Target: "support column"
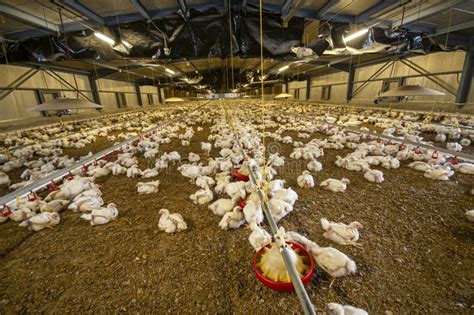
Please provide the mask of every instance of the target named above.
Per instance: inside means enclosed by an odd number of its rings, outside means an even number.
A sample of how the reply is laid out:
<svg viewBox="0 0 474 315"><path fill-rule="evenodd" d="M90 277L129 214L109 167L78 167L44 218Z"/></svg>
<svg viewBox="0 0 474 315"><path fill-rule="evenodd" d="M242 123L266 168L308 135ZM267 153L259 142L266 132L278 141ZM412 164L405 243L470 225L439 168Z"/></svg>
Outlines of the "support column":
<svg viewBox="0 0 474 315"><path fill-rule="evenodd" d="M473 74L474 62L474 49L473 45L474 43L474 39L471 39L471 43L470 48L466 53L461 78L458 89L456 97L456 103L462 104L467 102L469 96L472 79Z"/></svg>
<svg viewBox="0 0 474 315"><path fill-rule="evenodd" d="M88 75L88 76L90 88L92 92L92 95L94 103L101 105L99 92L98 89L96 81L96 77L92 74Z"/></svg>
<svg viewBox="0 0 474 315"><path fill-rule="evenodd" d="M157 85L157 90L159 103L162 104L163 104L162 94L161 93L161 89L159 85Z"/></svg>
<svg viewBox="0 0 474 315"><path fill-rule="evenodd" d="M142 101L140 87L140 83L139 81L135 81L135 88L138 104L139 106L143 107L143 103Z"/></svg>
<svg viewBox="0 0 474 315"><path fill-rule="evenodd" d="M346 101L348 102L352 99L353 89L353 84L355 76L355 68L352 64L349 69L347 86L347 90Z"/></svg>
<svg viewBox="0 0 474 315"><path fill-rule="evenodd" d="M309 75L306 80L306 100L308 101L310 99L311 95L311 78Z"/></svg>

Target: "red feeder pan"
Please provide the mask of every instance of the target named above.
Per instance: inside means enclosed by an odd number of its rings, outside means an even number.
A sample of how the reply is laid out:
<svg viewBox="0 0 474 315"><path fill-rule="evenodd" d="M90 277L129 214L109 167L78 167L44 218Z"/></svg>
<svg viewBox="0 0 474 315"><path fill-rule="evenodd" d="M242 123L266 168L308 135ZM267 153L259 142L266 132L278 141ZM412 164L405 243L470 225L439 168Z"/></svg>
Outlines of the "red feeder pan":
<svg viewBox="0 0 474 315"><path fill-rule="evenodd" d="M244 175L238 172L238 169L234 168L231 172L231 176L240 181L245 181L245 182L249 180L249 176L248 175Z"/></svg>
<svg viewBox="0 0 474 315"><path fill-rule="evenodd" d="M294 287L291 281L289 282L275 282L267 278L262 274L257 266L257 261L261 254L264 248L268 247L272 244L268 244L257 251L254 257L253 267L256 275L260 282L271 289L275 291L282 292L294 292ZM285 242L295 249L299 249L303 254L309 258L310 264L308 272L301 278L301 280L304 286L308 285L314 273L314 263L313 258L304 247L296 243L292 242Z"/></svg>
<svg viewBox="0 0 474 315"><path fill-rule="evenodd" d="M246 204L245 200L241 198L239 201L239 207L243 209L244 207L245 209Z"/></svg>

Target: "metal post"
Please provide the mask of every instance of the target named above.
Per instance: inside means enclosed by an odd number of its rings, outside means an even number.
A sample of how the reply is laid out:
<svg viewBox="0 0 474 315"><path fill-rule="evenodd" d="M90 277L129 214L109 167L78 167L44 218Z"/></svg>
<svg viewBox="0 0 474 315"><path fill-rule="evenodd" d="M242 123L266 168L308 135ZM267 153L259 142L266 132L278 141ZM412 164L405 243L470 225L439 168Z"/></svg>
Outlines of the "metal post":
<svg viewBox="0 0 474 315"><path fill-rule="evenodd" d="M466 52L462 74L457 93L456 98L456 103L460 103L462 104L467 102L469 96L471 85L473 73L474 63L474 49L473 45L474 43L474 39L471 39L471 43L469 51Z"/></svg>
<svg viewBox="0 0 474 315"><path fill-rule="evenodd" d="M312 77L308 76L306 82L307 83L306 86L306 100L310 100L311 94L311 78Z"/></svg>
<svg viewBox="0 0 474 315"><path fill-rule="evenodd" d="M352 100L353 89L353 85L355 76L355 67L354 67L351 65L349 69L348 77L347 90L346 100L348 103L351 99Z"/></svg>
<svg viewBox="0 0 474 315"><path fill-rule="evenodd" d="M160 85L157 85L157 90L159 102L161 104L163 104L162 94L161 93L161 89Z"/></svg>
<svg viewBox="0 0 474 315"><path fill-rule="evenodd" d="M88 75L88 76L90 88L92 92L92 95L94 102L95 103L100 105L101 104L100 99L100 97L97 85L96 78L93 74Z"/></svg>
<svg viewBox="0 0 474 315"><path fill-rule="evenodd" d="M139 81L135 81L134 84L135 84L135 88L137 99L138 105L142 107L143 107L143 103L142 101L140 87L140 83Z"/></svg>

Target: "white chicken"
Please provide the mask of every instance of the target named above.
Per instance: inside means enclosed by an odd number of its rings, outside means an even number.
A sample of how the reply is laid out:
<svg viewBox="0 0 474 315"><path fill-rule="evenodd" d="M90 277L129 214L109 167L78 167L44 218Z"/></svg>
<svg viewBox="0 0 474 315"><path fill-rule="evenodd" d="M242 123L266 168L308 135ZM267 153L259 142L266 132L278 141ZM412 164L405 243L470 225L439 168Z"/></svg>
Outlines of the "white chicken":
<svg viewBox="0 0 474 315"><path fill-rule="evenodd" d="M214 213L214 214L220 216L224 216L225 213L232 211L236 204L237 200L239 200L240 196L236 194L235 196L230 199L219 199L207 207Z"/></svg>
<svg viewBox="0 0 474 315"><path fill-rule="evenodd" d="M467 211L466 211L465 215L468 221L473 222L474 222L474 210L469 210Z"/></svg>
<svg viewBox="0 0 474 315"><path fill-rule="evenodd" d="M322 167L323 169L321 162L318 161L314 159L309 162L308 162L307 166L308 170L312 171L313 172L317 172L322 171Z"/></svg>
<svg viewBox="0 0 474 315"><path fill-rule="evenodd" d="M20 225L21 226L28 227L31 231L35 231L36 232L42 230L46 228L51 228L59 224L61 219L60 220L60 215L56 212L42 212L31 217L27 220L23 221Z"/></svg>
<svg viewBox="0 0 474 315"><path fill-rule="evenodd" d="M252 232L249 236L249 241L252 247L257 251L264 246L268 244L272 241L271 235L264 229L252 224L250 227L252 231Z"/></svg>
<svg viewBox="0 0 474 315"><path fill-rule="evenodd" d="M245 207L244 206L243 211L245 219L250 226L255 225L259 225L262 221L263 223L264 216L262 208L260 202L256 203L255 202L251 200L247 200Z"/></svg>
<svg viewBox="0 0 474 315"><path fill-rule="evenodd" d="M328 311L328 315L367 315L370 314L366 311L362 309L354 307L355 306L336 304L338 303L328 303L326 307L327 311Z"/></svg>
<svg viewBox="0 0 474 315"><path fill-rule="evenodd" d="M245 221L244 214L242 210L239 206L235 206L232 212L228 212L224 214L224 215L219 223L219 227L223 229L224 230L232 229L236 229L240 227L241 225L245 223Z"/></svg>
<svg viewBox="0 0 474 315"><path fill-rule="evenodd" d="M326 247L312 246L309 250L319 267L322 269L332 277L332 280L329 287L332 287L332 285L336 279L336 278L346 276L351 274L355 274L356 270L356 266L355 262L346 255L338 250L334 248L330 247Z"/></svg>
<svg viewBox="0 0 474 315"><path fill-rule="evenodd" d="M382 172L378 170L374 170L370 169L364 173L364 178L370 182L381 183L384 181L383 172Z"/></svg>
<svg viewBox="0 0 474 315"><path fill-rule="evenodd" d="M160 182L158 179L157 181L143 182L138 182L136 185L138 194L146 194L157 193L159 189L159 186Z"/></svg>
<svg viewBox="0 0 474 315"><path fill-rule="evenodd" d="M448 150L460 152L461 150L462 152L463 146L456 142L448 142L446 146Z"/></svg>
<svg viewBox="0 0 474 315"><path fill-rule="evenodd" d="M195 193L190 196L190 198L193 202L194 204L201 205L206 204L212 201L214 196L213 197L213 192L208 188L210 187L204 187L206 188L202 189L199 190Z"/></svg>
<svg viewBox="0 0 474 315"><path fill-rule="evenodd" d="M431 169L427 169L424 174L424 177L432 179L437 180L447 181L454 173L449 166L445 166L443 167L439 167Z"/></svg>
<svg viewBox="0 0 474 315"><path fill-rule="evenodd" d="M141 169L139 169L138 165L132 165L127 171L127 177L129 178L133 178L144 175Z"/></svg>
<svg viewBox="0 0 474 315"><path fill-rule="evenodd" d="M175 213L170 214L169 210L165 209L162 209L158 212L161 216L158 225L159 229L165 232L170 234L173 233L180 232L187 229L187 225L183 218L181 214Z"/></svg>
<svg viewBox="0 0 474 315"><path fill-rule="evenodd" d="M352 222L348 225L343 223L329 222L326 218L322 218L321 221L322 228L326 231L323 235L326 238L333 241L338 244L343 245L352 245L358 247L362 246L356 243L359 238L359 233L358 229L363 228L362 224L356 221Z"/></svg>
<svg viewBox="0 0 474 315"><path fill-rule="evenodd" d="M334 192L343 192L347 189L347 185L351 182L347 179L342 177L342 180L338 180L330 178L320 183L320 187L322 187L327 190Z"/></svg>
<svg viewBox="0 0 474 315"><path fill-rule="evenodd" d="M145 178L150 178L155 177L159 175L159 170L155 167L156 168L151 168L145 169L142 173L142 177Z"/></svg>
<svg viewBox="0 0 474 315"><path fill-rule="evenodd" d="M4 172L0 172L0 185L9 185L11 181L10 180L9 176L5 173Z"/></svg>
<svg viewBox="0 0 474 315"><path fill-rule="evenodd" d="M212 145L211 143L201 142L201 150L202 150L207 154L205 155L209 156L209 154L212 149Z"/></svg>
<svg viewBox="0 0 474 315"><path fill-rule="evenodd" d="M106 224L116 219L119 213L114 203L110 203L106 206L108 207L103 207L95 209L89 214L84 213L86 214L81 215L81 218L85 220L90 221L91 225L101 225Z"/></svg>
<svg viewBox="0 0 474 315"><path fill-rule="evenodd" d="M273 198L268 202L269 209L273 216L276 222L278 222L288 214L293 211L293 206L285 201L280 199L274 198Z"/></svg>
<svg viewBox="0 0 474 315"><path fill-rule="evenodd" d="M309 171L303 171L302 175L298 176L297 181L298 186L302 188L311 188L315 186L314 179L312 175L311 175Z"/></svg>
<svg viewBox="0 0 474 315"><path fill-rule="evenodd" d="M191 152L188 154L188 158L189 162L194 163L195 163L199 162L200 158L201 157L197 154Z"/></svg>
<svg viewBox="0 0 474 315"><path fill-rule="evenodd" d="M71 201L67 200L56 199L48 202L42 202L40 209L41 212L59 212L65 209L66 207L70 202Z"/></svg>

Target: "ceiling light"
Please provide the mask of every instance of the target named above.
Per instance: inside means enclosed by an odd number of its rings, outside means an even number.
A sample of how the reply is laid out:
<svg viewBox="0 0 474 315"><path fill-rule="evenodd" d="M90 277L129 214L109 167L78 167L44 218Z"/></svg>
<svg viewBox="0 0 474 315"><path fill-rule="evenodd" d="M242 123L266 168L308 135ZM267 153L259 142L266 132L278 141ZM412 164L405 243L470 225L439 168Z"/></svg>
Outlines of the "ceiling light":
<svg viewBox="0 0 474 315"><path fill-rule="evenodd" d="M168 68L165 68L165 71L171 74L175 74L175 71L172 70Z"/></svg>
<svg viewBox="0 0 474 315"><path fill-rule="evenodd" d="M364 28L352 34L347 36L348 37L343 37L344 42L346 43L354 39L362 36L366 34L369 30L368 28Z"/></svg>
<svg viewBox="0 0 474 315"><path fill-rule="evenodd" d="M121 40L121 42L125 47L129 49L133 48L133 45L132 45L128 42L124 40Z"/></svg>
<svg viewBox="0 0 474 315"><path fill-rule="evenodd" d="M115 41L111 38L99 32L94 32L94 36L110 44L111 45L115 45Z"/></svg>
<svg viewBox="0 0 474 315"><path fill-rule="evenodd" d="M278 69L278 72L281 72L287 70L289 67L289 65L286 65Z"/></svg>

